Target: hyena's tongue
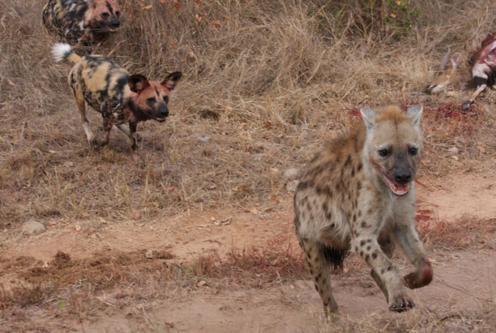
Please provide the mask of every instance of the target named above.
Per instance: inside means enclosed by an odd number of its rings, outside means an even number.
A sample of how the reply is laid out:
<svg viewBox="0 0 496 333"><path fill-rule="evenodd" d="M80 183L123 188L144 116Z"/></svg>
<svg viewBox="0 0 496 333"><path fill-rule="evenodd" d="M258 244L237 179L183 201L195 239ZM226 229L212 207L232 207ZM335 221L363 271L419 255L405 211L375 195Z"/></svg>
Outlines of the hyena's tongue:
<svg viewBox="0 0 496 333"><path fill-rule="evenodd" d="M405 184L401 184L391 181L388 177L384 176L383 177L383 178L386 184L393 193L394 194L398 196L402 196L406 195L409 191L410 184L409 183Z"/></svg>

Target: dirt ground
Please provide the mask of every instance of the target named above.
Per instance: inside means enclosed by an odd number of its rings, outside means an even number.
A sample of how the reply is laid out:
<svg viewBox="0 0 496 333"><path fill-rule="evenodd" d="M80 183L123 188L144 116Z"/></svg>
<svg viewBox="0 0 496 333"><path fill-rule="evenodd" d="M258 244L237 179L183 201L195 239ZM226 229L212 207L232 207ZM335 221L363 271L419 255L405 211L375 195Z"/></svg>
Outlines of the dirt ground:
<svg viewBox="0 0 496 333"><path fill-rule="evenodd" d="M431 320L443 326L432 326L433 331L447 329L452 320L453 331L468 332L474 329L483 332L493 331L495 327L496 273L496 208L492 203L496 194L494 171L483 174L458 174L451 177L419 179L419 221L428 221L432 238L424 232L435 270L435 279L429 287L412 292L418 308L406 314L389 314L382 295L369 276L367 268L356 258L349 258L345 270L333 277L333 284L341 315L329 326L322 320L320 301L302 267L282 276L264 277L265 271L258 273L251 267L241 275L231 272L242 266L242 261L222 267L224 274L214 274L207 268L194 271L192 275L172 276L173 283L161 280L158 275L168 275L158 265L185 266L199 258L210 258L221 263L233 251L244 249L274 248L278 254L299 261L299 252L293 237L291 195L263 206L236 209L190 212L148 222L125 221L109 224L104 219L73 222L52 220L46 232L38 236L26 236L17 230L2 233L1 278L5 294L21 285L43 285L42 269L59 283L57 291L33 301L18 299L16 303L3 307L0 331L53 332L297 332L319 332L338 328L359 332L368 321L390 319L389 324L402 321ZM113 262L116 272L135 265L143 275L140 283L127 278L92 289L85 285L84 279L91 279L91 271L66 271L66 267L84 266L89 260L100 260L117 255L130 259L129 266L118 261ZM445 224L456 226L464 221L477 221L450 231L451 239L446 239L442 231L435 235L436 225ZM406 271L409 266L398 256L402 269ZM72 264L67 263L60 252L64 253ZM65 275L81 274L73 279ZM470 236L466 233L472 224ZM81 292L78 288L91 290Z"/></svg>
<svg viewBox="0 0 496 333"><path fill-rule="evenodd" d="M0 332L328 332L496 332L496 140L496 93L490 89L466 112L461 110L462 101L471 91L459 91L455 83L445 95L431 96L421 92L445 68L441 60L458 53L468 59L496 23L496 2L492 0L341 1L299 0L204 1L198 0L120 0L126 18L121 30L106 43L95 46L94 53L110 56L129 71L160 80L167 72L181 70L184 77L171 96L171 114L166 123L147 122L138 128L142 140L135 154L123 134L113 132L109 146L95 151L89 149L66 78L71 67L53 62L49 51L56 39L43 28L40 15L44 1L1 0L0 13ZM425 144L418 181L417 226L433 262L435 278L429 286L411 292L418 307L402 315L390 313L365 264L354 255L347 258L343 272L333 272L332 283L341 312L328 323L323 320L320 298L314 289L294 235L291 182L286 172L299 169L323 143L359 120L359 107L393 103L403 107L419 103L424 105L422 125ZM90 123L98 136L102 136L100 115L90 111ZM399 252L395 259L405 273L411 269Z"/></svg>

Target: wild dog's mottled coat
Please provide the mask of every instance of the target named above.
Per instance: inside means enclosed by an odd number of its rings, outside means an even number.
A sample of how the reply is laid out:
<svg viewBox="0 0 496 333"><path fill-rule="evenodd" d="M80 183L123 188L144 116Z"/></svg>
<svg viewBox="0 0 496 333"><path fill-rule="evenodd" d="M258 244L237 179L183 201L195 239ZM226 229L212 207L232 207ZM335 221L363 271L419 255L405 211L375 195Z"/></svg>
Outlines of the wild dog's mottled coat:
<svg viewBox="0 0 496 333"><path fill-rule="evenodd" d="M121 12L117 0L49 0L43 9L42 16L45 27L58 35L65 41L71 44L81 43L82 44L89 44L103 40L109 36L109 34L120 26Z"/></svg>
<svg viewBox="0 0 496 333"><path fill-rule="evenodd" d="M108 144L111 127L115 125L131 138L133 150L137 147L135 134L138 122L152 119L163 122L169 114L168 103L170 94L182 76L181 72L175 72L168 75L164 81L148 81L143 75L131 75L123 68L119 66L110 59L102 56L94 55L87 55L82 57L76 54L68 44L56 44L52 51L56 61L66 60L74 65L69 74L69 83L77 103L80 112L84 130L88 141L92 145L96 144L95 136L91 130L86 114L85 104L87 103L102 115L106 134L105 140L102 144ZM125 127L125 123L129 123L129 128Z"/></svg>
<svg viewBox="0 0 496 333"><path fill-rule="evenodd" d="M337 304L331 292L329 264L340 265L350 249L360 255L372 269L371 274L386 296L390 309L394 311L403 311L412 307L413 303L406 293L397 268L390 259L396 242L401 246L409 260L416 266L417 270L404 278L404 283L412 289L427 285L432 280L432 270L415 228L415 185L413 181L422 145L422 137L420 126L421 107L410 107L407 114L396 107L387 107L380 113L367 108L361 110L365 125L355 127L349 134L335 140L315 156L306 167L295 194L294 201L296 232L315 283L315 287L322 299L326 315L337 310Z"/></svg>

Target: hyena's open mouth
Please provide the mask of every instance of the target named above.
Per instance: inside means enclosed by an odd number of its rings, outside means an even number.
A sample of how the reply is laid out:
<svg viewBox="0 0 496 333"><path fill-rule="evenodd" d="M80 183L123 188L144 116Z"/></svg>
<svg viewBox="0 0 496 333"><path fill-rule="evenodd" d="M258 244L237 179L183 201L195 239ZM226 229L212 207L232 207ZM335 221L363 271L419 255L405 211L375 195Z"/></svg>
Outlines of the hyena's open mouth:
<svg viewBox="0 0 496 333"><path fill-rule="evenodd" d="M382 174L384 182L388 187L391 191L391 192L397 196L403 196L407 194L409 192L410 188L410 182L406 183L399 183L392 180L387 176L384 174Z"/></svg>

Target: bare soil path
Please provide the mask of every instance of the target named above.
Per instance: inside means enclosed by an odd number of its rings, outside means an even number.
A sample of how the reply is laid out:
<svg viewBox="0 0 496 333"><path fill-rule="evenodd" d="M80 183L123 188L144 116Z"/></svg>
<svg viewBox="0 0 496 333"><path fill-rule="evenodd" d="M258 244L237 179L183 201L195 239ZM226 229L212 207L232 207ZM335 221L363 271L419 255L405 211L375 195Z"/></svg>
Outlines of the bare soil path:
<svg viewBox="0 0 496 333"><path fill-rule="evenodd" d="M145 297L138 303L121 302L122 292L119 288L98 293L98 299L106 306L104 311L99 311L76 321L73 316L65 319L41 306L24 308L14 311L1 317L0 326L9 331L143 332L318 332L329 330L322 321L320 301L309 280L295 280L258 288L227 284L203 284L195 288L168 288L166 297L149 299ZM262 246L276 239L283 246L294 244L291 203L289 194L282 202L268 202L266 206L199 212L192 212L153 221L125 221L116 223L102 220L94 221L51 221L46 232L38 236L24 237L19 231L2 234L2 258L32 257L48 264L59 250L75 258L91 258L95 252L108 251L132 252L153 249L170 251L175 257L171 262L182 263L214 252L223 256L234 248L239 249ZM436 278L429 287L412 292L418 308L407 315L413 320L429 317L444 321L464 314L463 326L457 323L455 329L468 332L472 326L483 332L491 332L494 324L479 320L477 316L496 309L496 241L494 236L482 245L455 251L438 248L433 243L432 256ZM493 223L496 216L496 183L492 174L476 175L471 174L441 180L423 179L419 191L420 206L432 210L434 220L456 221L468 217ZM389 313L382 295L368 275L368 269L361 267L334 277L333 284L342 317L360 321L376 318L396 320L405 316ZM15 270L3 273L1 279L5 287L16 274ZM407 271L408 267L402 260L398 259ZM470 320L471 313L476 314L476 319ZM27 319L24 325L19 318ZM351 258L351 266L357 261Z"/></svg>

